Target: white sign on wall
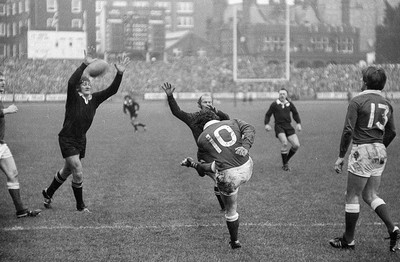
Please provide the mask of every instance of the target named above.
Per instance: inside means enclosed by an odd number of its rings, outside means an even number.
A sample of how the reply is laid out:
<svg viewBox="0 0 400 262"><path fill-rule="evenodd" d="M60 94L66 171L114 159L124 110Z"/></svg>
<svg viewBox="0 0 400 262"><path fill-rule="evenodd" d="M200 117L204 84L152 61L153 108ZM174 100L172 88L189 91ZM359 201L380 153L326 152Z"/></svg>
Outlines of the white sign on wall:
<svg viewBox="0 0 400 262"><path fill-rule="evenodd" d="M62 31L45 31L29 30L28 33L28 58L33 59L84 59L84 51L86 48L86 32Z"/></svg>

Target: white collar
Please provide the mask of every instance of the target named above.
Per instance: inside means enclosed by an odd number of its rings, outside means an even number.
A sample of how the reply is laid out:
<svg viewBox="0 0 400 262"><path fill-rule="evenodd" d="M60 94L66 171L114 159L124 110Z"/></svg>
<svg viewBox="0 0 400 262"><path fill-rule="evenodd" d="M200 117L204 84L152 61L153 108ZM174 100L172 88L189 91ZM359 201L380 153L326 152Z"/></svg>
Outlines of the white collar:
<svg viewBox="0 0 400 262"><path fill-rule="evenodd" d="M282 108L286 107L284 106L289 106L290 104L291 103L287 100L284 101L286 102L282 102L278 99L277 98L276 102L278 105L282 105Z"/></svg>
<svg viewBox="0 0 400 262"><path fill-rule="evenodd" d="M93 99L92 98L92 95L90 94L86 99L86 95L85 97L84 94L80 92L77 93L84 99L86 105L87 103L88 105L89 100Z"/></svg>
<svg viewBox="0 0 400 262"><path fill-rule="evenodd" d="M380 90L376 90L368 89L363 91L359 94L375 94L382 95L382 91Z"/></svg>
<svg viewBox="0 0 400 262"><path fill-rule="evenodd" d="M217 123L221 121L218 120L211 120L205 124L203 130L204 130L211 125Z"/></svg>

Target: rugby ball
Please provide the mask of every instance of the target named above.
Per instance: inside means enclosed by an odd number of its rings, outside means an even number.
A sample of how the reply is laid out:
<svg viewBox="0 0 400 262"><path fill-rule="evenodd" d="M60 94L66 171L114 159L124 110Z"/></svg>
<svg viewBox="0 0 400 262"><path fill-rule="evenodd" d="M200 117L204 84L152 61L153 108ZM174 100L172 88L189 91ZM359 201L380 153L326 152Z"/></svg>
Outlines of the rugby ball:
<svg viewBox="0 0 400 262"><path fill-rule="evenodd" d="M88 65L86 69L87 72L89 76L94 78L97 77L104 75L107 71L109 66L107 62L106 61L101 59L98 59Z"/></svg>

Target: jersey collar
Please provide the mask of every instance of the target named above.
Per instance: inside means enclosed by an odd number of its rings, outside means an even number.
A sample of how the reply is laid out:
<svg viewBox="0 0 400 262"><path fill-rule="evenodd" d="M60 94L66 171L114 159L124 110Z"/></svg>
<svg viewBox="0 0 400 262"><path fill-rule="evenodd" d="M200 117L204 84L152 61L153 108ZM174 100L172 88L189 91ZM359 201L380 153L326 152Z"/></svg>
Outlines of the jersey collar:
<svg viewBox="0 0 400 262"><path fill-rule="evenodd" d="M282 106L283 109L286 105L287 108L290 104L290 102L286 100L284 101L286 102L281 102L278 98L276 101L277 104Z"/></svg>
<svg viewBox="0 0 400 262"><path fill-rule="evenodd" d="M89 100L93 99L92 98L92 95L90 95L86 98L87 97L82 94L84 93L78 92L78 93L84 100L86 105L87 103L88 105Z"/></svg>
<svg viewBox="0 0 400 262"><path fill-rule="evenodd" d="M382 91L380 90L367 89L367 90L362 91L361 94L376 94L381 95L382 93Z"/></svg>
<svg viewBox="0 0 400 262"><path fill-rule="evenodd" d="M205 124L203 130L204 130L211 125L217 123L221 121L218 120L211 120Z"/></svg>

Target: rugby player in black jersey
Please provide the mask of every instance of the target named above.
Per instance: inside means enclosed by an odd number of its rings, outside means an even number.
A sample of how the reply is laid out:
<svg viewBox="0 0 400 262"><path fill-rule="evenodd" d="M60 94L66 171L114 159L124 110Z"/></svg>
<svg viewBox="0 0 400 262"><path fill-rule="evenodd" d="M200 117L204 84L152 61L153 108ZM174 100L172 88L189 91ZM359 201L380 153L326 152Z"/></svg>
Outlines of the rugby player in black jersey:
<svg viewBox="0 0 400 262"><path fill-rule="evenodd" d="M142 127L145 132L146 128L146 125L142 123L141 123L136 120L138 116L138 112L140 108L139 104L130 96L128 95L124 96L123 111L126 115L128 111L129 112L131 125L134 127L134 131L135 133L139 130L138 127Z"/></svg>
<svg viewBox="0 0 400 262"><path fill-rule="evenodd" d="M362 92L351 100L348 107L340 143L339 156L335 163L335 172L341 173L344 162L344 157L352 141L351 151L348 157L347 178L347 186L345 202L345 233L340 237L329 240L330 245L336 248L351 249L355 249L355 230L360 211L360 196L369 205L386 225L390 238L389 251L394 252L399 248L398 243L400 236L400 231L398 227L394 225L390 217L388 208L385 202L378 195L379 187L381 183L381 177L387 162L387 153L386 149L395 137L396 135L392 106L388 100L383 97L382 92L386 82L386 75L383 69L372 66L362 70Z"/></svg>
<svg viewBox="0 0 400 262"><path fill-rule="evenodd" d="M78 211L89 211L83 200L83 191L82 187L83 179L83 171L81 159L85 157L86 143L86 134L91 125L98 107L102 103L118 91L124 71L129 63L129 58L124 56L120 59L119 63L114 65L117 71L115 78L109 87L99 92L92 93L92 89L90 79L82 74L89 64L97 60L86 54L83 63L74 71L68 82L65 117L62 129L59 133L59 143L62 156L65 160L64 167L56 173L49 187L43 190L42 194L44 198L44 205L47 209L51 207L52 199L55 192L66 180L72 174L72 187L76 203L76 207Z"/></svg>
<svg viewBox="0 0 400 262"><path fill-rule="evenodd" d="M269 124L271 116L274 115L275 125L275 134L281 143L281 155L283 164L282 169L285 171L290 171L289 161L299 148L300 144L298 137L295 130L291 124L291 112L295 122L297 123L296 128L300 132L302 129L301 122L299 114L296 108L292 102L287 100L288 93L286 89L282 88L279 92L279 98L271 104L268 110L265 115L264 121L265 129L268 132L272 130L271 124Z"/></svg>
<svg viewBox="0 0 400 262"><path fill-rule="evenodd" d="M10 195L13 201L16 210L16 214L17 218L28 217L32 217L37 216L42 211L39 209L32 211L26 208L23 203L21 199L20 192L20 185L18 177L18 173L15 161L13 156L11 152L4 139L5 133L5 115L17 113L18 109L14 104L10 105L6 108L4 106L2 101L2 97L5 92L5 75L0 72L0 134L0 168L6 176L7 180L6 184Z"/></svg>
<svg viewBox="0 0 400 262"><path fill-rule="evenodd" d="M229 116L222 111L218 110L214 107L212 97L207 94L202 95L197 102L200 111L192 113L188 113L180 109L173 95L174 89L170 83L164 83L162 87L165 92L167 96L169 106L173 115L185 123L191 130L196 143L199 136L202 132L202 127L197 126L196 123L201 112L201 110L210 110L214 112L219 118L219 120L229 120ZM223 211L225 208L215 181L214 182L214 193L217 198L221 208ZM198 160L200 161L202 160L198 155Z"/></svg>

